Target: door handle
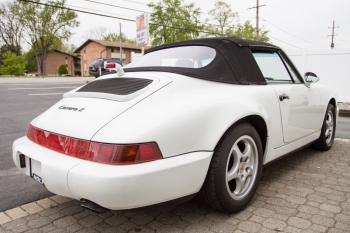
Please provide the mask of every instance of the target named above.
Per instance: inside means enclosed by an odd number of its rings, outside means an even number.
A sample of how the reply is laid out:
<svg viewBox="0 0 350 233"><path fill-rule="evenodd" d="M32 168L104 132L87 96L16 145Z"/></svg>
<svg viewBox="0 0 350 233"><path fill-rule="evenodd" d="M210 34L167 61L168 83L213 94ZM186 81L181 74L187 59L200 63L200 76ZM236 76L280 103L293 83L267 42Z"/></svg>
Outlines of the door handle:
<svg viewBox="0 0 350 233"><path fill-rule="evenodd" d="M289 99L289 96L287 94L283 93L283 94L279 96L280 101L283 101L285 99Z"/></svg>

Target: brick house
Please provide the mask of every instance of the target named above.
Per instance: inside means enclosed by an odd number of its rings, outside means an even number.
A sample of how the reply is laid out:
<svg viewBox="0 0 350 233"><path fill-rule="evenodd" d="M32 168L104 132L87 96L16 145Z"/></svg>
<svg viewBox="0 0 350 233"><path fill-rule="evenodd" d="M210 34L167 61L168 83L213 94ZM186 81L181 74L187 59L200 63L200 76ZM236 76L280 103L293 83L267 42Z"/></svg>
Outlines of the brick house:
<svg viewBox="0 0 350 233"><path fill-rule="evenodd" d="M73 52L80 54L81 74L83 76L89 76L88 69L89 65L96 59L100 58L107 59L111 59L120 60L120 42L105 41L101 40L89 39ZM138 53L142 53L141 49L142 48L134 44L122 43L122 60L127 63L131 63L131 52Z"/></svg>
<svg viewBox="0 0 350 233"><path fill-rule="evenodd" d="M68 72L68 74L70 74L73 76L77 75L79 76L81 75L80 70L80 59L78 56L74 56L70 54L57 50L53 50L47 54L46 63L46 74L43 75L50 76L57 76L58 74L58 70L61 65L66 65ZM78 69L75 68L77 67Z"/></svg>

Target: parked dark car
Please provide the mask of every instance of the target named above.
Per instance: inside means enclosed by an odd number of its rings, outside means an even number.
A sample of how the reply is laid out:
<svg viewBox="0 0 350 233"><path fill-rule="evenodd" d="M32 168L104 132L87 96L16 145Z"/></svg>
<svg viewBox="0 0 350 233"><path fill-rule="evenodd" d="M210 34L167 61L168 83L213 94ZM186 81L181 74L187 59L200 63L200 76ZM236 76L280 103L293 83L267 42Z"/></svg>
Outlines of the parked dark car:
<svg viewBox="0 0 350 233"><path fill-rule="evenodd" d="M100 76L102 76L108 74L116 73L116 63L120 64L121 66L125 66L126 64L125 62L118 60L101 59L97 59L93 61L89 67L89 74L97 78Z"/></svg>

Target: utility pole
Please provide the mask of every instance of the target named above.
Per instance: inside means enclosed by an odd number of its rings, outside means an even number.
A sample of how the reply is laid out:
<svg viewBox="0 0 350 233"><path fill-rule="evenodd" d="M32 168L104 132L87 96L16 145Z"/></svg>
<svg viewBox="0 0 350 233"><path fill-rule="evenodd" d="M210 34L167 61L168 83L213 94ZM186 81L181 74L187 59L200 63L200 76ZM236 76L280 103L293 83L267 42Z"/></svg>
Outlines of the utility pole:
<svg viewBox="0 0 350 233"><path fill-rule="evenodd" d="M334 26L330 27L327 28L332 29L332 35L328 35L328 36L332 36L331 47L332 50L334 47L334 36L337 36L339 34L334 35L334 28L339 28L339 26L337 27L335 27L335 22L333 19L333 25Z"/></svg>
<svg viewBox="0 0 350 233"><path fill-rule="evenodd" d="M120 61L124 61L122 59L122 53L123 55L122 48L122 35L121 26L121 22L120 24Z"/></svg>
<svg viewBox="0 0 350 233"><path fill-rule="evenodd" d="M265 6L266 6L266 4L262 5L259 5L259 0L257 0L256 7L252 7L248 8L249 9L247 10L256 8L256 41L259 41L259 8Z"/></svg>

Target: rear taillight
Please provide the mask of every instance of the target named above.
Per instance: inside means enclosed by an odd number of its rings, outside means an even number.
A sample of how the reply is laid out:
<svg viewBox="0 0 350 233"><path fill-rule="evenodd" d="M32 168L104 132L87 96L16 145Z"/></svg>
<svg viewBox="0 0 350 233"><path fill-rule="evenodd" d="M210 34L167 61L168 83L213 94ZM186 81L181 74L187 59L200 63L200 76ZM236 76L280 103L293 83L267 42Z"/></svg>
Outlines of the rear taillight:
<svg viewBox="0 0 350 233"><path fill-rule="evenodd" d="M72 138L41 130L32 126L30 126L28 131L27 136L30 140L44 147L55 151L61 153L75 157L85 159L90 147L90 141Z"/></svg>
<svg viewBox="0 0 350 233"><path fill-rule="evenodd" d="M147 143L139 144L123 145L105 144L101 143L93 142L91 144L91 150L89 151L88 160L101 163L116 164L128 164L145 162L150 161L157 160L162 158L160 151L156 143Z"/></svg>
<svg viewBox="0 0 350 233"><path fill-rule="evenodd" d="M108 67L109 69L112 68L116 68L116 63L107 63L105 66L106 70Z"/></svg>
<svg viewBox="0 0 350 233"><path fill-rule="evenodd" d="M161 159L162 155L156 143L152 142L150 143L132 144L128 145L110 144L101 143L78 139L56 134L36 128L30 125L27 136L30 140L44 147L66 155L82 159L101 163L119 165L133 164L151 161Z"/></svg>

